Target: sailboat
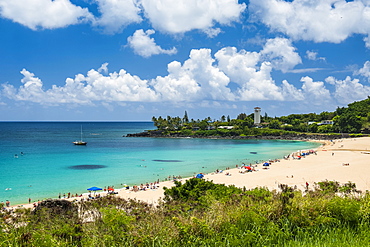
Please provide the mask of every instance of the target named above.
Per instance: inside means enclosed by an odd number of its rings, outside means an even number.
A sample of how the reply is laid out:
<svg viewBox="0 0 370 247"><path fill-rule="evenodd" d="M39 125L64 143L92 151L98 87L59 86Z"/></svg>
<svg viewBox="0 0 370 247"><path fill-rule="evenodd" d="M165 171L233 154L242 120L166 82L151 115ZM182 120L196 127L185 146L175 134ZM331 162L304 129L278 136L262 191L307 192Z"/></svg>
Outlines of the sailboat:
<svg viewBox="0 0 370 247"><path fill-rule="evenodd" d="M80 140L78 140L74 142L72 142L76 145L86 145L87 143L88 142L84 142L82 139L82 124L81 127L81 136Z"/></svg>

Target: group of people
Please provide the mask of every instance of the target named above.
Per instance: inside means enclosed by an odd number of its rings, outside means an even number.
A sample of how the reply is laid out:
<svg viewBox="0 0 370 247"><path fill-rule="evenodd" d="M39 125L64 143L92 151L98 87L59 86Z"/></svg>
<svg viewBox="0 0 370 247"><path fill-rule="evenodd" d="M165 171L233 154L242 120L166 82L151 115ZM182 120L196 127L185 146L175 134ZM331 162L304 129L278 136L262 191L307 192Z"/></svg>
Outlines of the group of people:
<svg viewBox="0 0 370 247"><path fill-rule="evenodd" d="M136 192L141 191L145 191L151 189L153 190L158 188L159 186L159 181L154 181L156 182L149 183L147 182L146 184L142 184L139 186L135 185L132 187L132 191Z"/></svg>
<svg viewBox="0 0 370 247"><path fill-rule="evenodd" d="M74 194L71 194L70 192L66 193L68 194L64 193L63 196L60 192L58 196L59 199L63 198L64 199L68 198L69 200L69 198L78 197L82 197L82 194L76 194L78 193Z"/></svg>

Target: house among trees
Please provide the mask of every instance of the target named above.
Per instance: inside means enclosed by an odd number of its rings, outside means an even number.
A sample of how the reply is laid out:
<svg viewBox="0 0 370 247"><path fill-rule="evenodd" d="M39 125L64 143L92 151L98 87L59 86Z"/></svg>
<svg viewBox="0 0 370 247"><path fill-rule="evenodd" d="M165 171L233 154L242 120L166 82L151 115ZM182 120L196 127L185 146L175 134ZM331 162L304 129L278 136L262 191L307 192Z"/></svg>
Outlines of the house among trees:
<svg viewBox="0 0 370 247"><path fill-rule="evenodd" d="M318 126L322 125L333 125L334 123L334 121L330 120L322 120L321 122L316 125L320 125Z"/></svg>

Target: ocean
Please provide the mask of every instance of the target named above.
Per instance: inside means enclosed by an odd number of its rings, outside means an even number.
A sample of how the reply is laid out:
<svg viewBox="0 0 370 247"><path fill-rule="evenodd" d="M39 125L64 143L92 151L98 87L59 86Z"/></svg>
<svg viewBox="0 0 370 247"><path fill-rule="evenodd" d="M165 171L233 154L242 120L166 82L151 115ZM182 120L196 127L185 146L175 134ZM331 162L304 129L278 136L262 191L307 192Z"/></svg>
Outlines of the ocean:
<svg viewBox="0 0 370 247"><path fill-rule="evenodd" d="M189 177L201 172L207 173L228 167L232 168L243 163L253 163L264 160L279 158L297 150L317 148L320 144L300 141L268 140L243 140L178 138L174 139L164 138L147 138L123 137L130 133L136 133L155 128L152 122L0 122L0 202L10 201L12 205L26 203L30 197L32 201L42 200L48 198L57 198L59 194L69 193L76 194L86 193L88 188L95 186L99 187L112 186L120 189L124 183L130 186L148 182L162 181L169 177L176 176ZM76 146L72 142L80 139L81 126L83 130L83 140L87 142L87 146Z"/></svg>

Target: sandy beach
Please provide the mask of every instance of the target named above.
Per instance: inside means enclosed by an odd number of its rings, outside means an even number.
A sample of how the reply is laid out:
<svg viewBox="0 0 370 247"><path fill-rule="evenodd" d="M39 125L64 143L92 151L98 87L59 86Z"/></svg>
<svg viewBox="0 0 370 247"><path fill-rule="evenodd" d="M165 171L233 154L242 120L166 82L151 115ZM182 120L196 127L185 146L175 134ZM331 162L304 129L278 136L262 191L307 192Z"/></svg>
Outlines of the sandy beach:
<svg viewBox="0 0 370 247"><path fill-rule="evenodd" d="M334 180L341 183L345 183L350 181L356 184L357 188L362 191L370 190L370 165L368 161L370 158L370 137L364 137L362 138L352 138L329 141L322 141L323 145L316 149L316 154L311 154L299 159L294 159L290 156L289 160L282 157L278 162L272 162L268 169L263 169L262 163L257 164L256 171L243 173L239 173L246 170L240 167L244 164L237 164L229 170L225 170L221 173L211 173L205 174L204 179L218 183L228 185L233 185L250 189L257 187L268 187L270 190L277 189L279 184L287 184L291 186L297 186L298 189L304 190L307 182L312 189L315 182L327 180L331 181ZM143 191L135 192L131 190L122 189L116 190L116 196L123 198L131 198L154 204L163 197L164 193L163 187L170 187L174 185L173 181L159 182L159 188L154 190L150 189ZM21 206L24 207L33 207L32 203ZM76 198L72 198L68 200L76 200ZM82 199L79 196L77 200ZM18 205L13 207L20 207Z"/></svg>

